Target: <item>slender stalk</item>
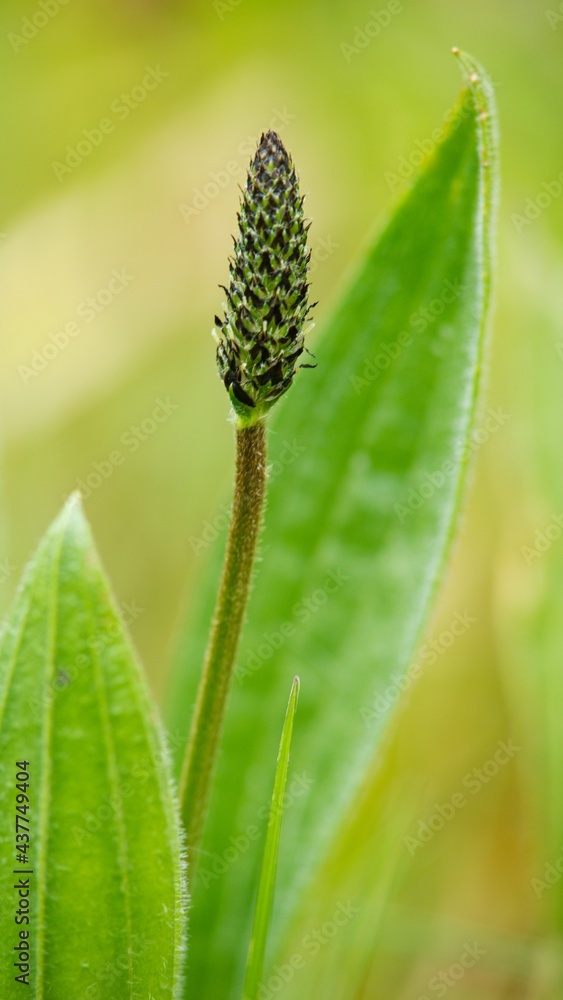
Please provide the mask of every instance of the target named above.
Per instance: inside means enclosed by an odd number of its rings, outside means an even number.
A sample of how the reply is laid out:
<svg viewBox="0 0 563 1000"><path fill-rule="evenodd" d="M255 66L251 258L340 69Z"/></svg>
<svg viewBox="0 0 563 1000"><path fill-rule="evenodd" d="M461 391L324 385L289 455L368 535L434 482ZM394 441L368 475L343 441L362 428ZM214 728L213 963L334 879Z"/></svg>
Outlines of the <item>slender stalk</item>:
<svg viewBox="0 0 563 1000"><path fill-rule="evenodd" d="M275 402L287 392L299 368L313 367L298 362L306 348L304 328L310 313L308 271L311 252L306 242L309 225L304 218L303 202L294 165L279 136L271 130L263 134L249 169L238 218L239 231L229 263L230 285L224 288L223 316L215 316L216 357L218 372L229 395L237 429L237 456L234 500L223 572L180 785L182 811L192 872L200 848L225 711L249 593L266 486L266 435L263 421Z"/></svg>
<svg viewBox="0 0 563 1000"><path fill-rule="evenodd" d="M180 789L182 815L187 838L188 858L193 872L201 842L228 695L245 615L261 522L266 483L266 432L263 421L236 431L236 466L234 496L227 546L219 591L185 759Z"/></svg>

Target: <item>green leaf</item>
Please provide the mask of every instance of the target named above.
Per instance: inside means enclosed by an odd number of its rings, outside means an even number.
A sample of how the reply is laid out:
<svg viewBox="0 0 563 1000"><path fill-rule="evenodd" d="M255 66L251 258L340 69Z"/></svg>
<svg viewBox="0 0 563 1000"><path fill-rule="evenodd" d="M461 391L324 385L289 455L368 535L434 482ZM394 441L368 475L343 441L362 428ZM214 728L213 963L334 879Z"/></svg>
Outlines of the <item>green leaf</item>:
<svg viewBox="0 0 563 1000"><path fill-rule="evenodd" d="M253 849L230 851L260 819L267 794L268 762L275 751L275 718L281 710L290 677L297 671L302 679L301 724L294 740L294 791L286 815L272 938L278 940L334 838L379 745L385 720L408 667L429 614L456 523L474 416L489 298L491 229L496 173L494 118L490 88L482 71L467 57L461 56L470 81L427 168L367 256L315 347L319 368L300 377L273 421L271 439L273 464L260 566L251 601L228 717L202 860L192 894L192 981L202 1000L241 996L240 941L248 926L257 860ZM171 699L170 725L185 733L206 641L218 571L218 563L204 586L181 653ZM235 913L244 924L234 934L228 925Z"/></svg>
<svg viewBox="0 0 563 1000"><path fill-rule="evenodd" d="M0 642L0 884L2 888L0 994L4 1000L22 996L11 961L21 931L29 931L29 980L33 997L111 998L170 998L178 995L183 945L184 908L179 830L166 756L155 714L113 603L77 499L72 497L46 536L28 570ZM28 862L16 859L16 816L21 815L22 832L29 828ZM16 813L16 794L28 795L29 811ZM15 777L29 775L28 791L18 792ZM22 906L19 901L18 879L29 880L29 897L22 885ZM18 908L31 922L15 923Z"/></svg>
<svg viewBox="0 0 563 1000"><path fill-rule="evenodd" d="M248 958L243 1000L257 1000L263 973L267 938L273 908L283 813L294 721L299 693L299 678L295 677L292 686L280 743L272 799L256 904L254 920Z"/></svg>

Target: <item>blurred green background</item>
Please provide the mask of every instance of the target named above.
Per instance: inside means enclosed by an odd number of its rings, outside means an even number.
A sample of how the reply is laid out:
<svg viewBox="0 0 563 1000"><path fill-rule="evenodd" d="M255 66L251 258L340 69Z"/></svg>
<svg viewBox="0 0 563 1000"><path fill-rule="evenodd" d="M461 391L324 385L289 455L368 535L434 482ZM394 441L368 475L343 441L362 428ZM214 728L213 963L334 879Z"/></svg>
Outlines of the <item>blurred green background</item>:
<svg viewBox="0 0 563 1000"><path fill-rule="evenodd" d="M423 998L436 965L424 927L461 928L468 941L486 933L495 957L451 989L454 996L556 998L561 954L554 931L563 921L549 892L539 898L530 881L561 854L561 759L557 686L560 663L557 601L563 575L557 516L563 514L560 403L563 385L563 151L563 17L557 3L405 0L396 3L299 0L261 4L254 0L129 0L6 2L0 13L2 112L0 283L3 358L0 370L4 524L0 555L0 601L7 606L25 561L68 492L80 486L104 561L159 701L182 622L228 500L233 445L224 391L216 375L210 331L225 280L239 193L251 151L263 128L277 127L297 162L311 217L317 330L365 245L407 187L412 167L458 95L461 77L450 48L457 44L480 59L494 81L501 125L502 182L496 311L478 428L491 410L504 416L476 453L459 538L430 633L437 638L459 611L476 620L428 669L395 719L384 768L369 799L372 811L396 782L428 788L431 800L446 801L468 771L486 761L498 740L521 739L523 749L433 843L387 910L385 943L374 931L377 970L366 971L364 997ZM363 30L383 10L385 24L372 39Z"/></svg>

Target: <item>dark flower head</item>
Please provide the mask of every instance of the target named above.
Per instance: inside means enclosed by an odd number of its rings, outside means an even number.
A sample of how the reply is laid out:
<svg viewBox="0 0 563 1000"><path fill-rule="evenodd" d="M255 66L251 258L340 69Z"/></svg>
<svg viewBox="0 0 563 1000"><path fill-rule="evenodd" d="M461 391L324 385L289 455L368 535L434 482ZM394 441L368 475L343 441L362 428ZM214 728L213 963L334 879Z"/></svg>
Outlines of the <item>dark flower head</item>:
<svg viewBox="0 0 563 1000"><path fill-rule="evenodd" d="M234 243L234 255L229 261L230 283L225 289L224 320L216 316L217 361L219 373L229 393L239 426L249 426L263 417L280 396L287 391L298 369L298 361L304 350L304 327L311 307L308 303L308 270L310 251L307 246L308 225L305 220L297 176L290 157L277 133L270 131L263 135L250 166L239 214L239 234Z"/></svg>

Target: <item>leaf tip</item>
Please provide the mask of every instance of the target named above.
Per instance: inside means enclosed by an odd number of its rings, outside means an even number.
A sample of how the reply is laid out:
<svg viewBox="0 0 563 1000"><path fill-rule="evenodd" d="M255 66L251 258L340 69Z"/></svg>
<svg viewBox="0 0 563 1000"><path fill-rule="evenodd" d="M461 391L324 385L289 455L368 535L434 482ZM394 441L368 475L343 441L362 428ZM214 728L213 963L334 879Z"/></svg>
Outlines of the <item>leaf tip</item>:
<svg viewBox="0 0 563 1000"><path fill-rule="evenodd" d="M468 80L468 89L475 111L475 116L479 133L480 156L481 166L485 172L495 166L498 160L498 142L494 85L481 65L468 53L454 46L452 50ZM494 203L496 199L496 189L498 181L495 173L489 193L490 200Z"/></svg>
<svg viewBox="0 0 563 1000"><path fill-rule="evenodd" d="M82 507L82 498L81 494L79 490L75 490L70 493L64 505L63 510L67 510L71 515L78 507L81 511Z"/></svg>
<svg viewBox="0 0 563 1000"><path fill-rule="evenodd" d="M73 525L76 526L80 525L84 526L86 522L81 494L77 489L70 494L65 502L61 512L61 518L67 526Z"/></svg>
<svg viewBox="0 0 563 1000"><path fill-rule="evenodd" d="M297 708L300 690L300 678L296 674L293 679L288 702L287 711L287 716L294 716Z"/></svg>
<svg viewBox="0 0 563 1000"><path fill-rule="evenodd" d="M50 533L57 535L66 535L70 534L74 539L76 543L80 542L84 545L90 544L90 529L83 510L82 498L79 491L73 491L66 500L59 514L55 519L51 526Z"/></svg>
<svg viewBox="0 0 563 1000"><path fill-rule="evenodd" d="M480 84L490 92L492 92L492 86L484 70L472 56L455 45L451 51L458 61L467 76L470 85L474 89L476 84Z"/></svg>

